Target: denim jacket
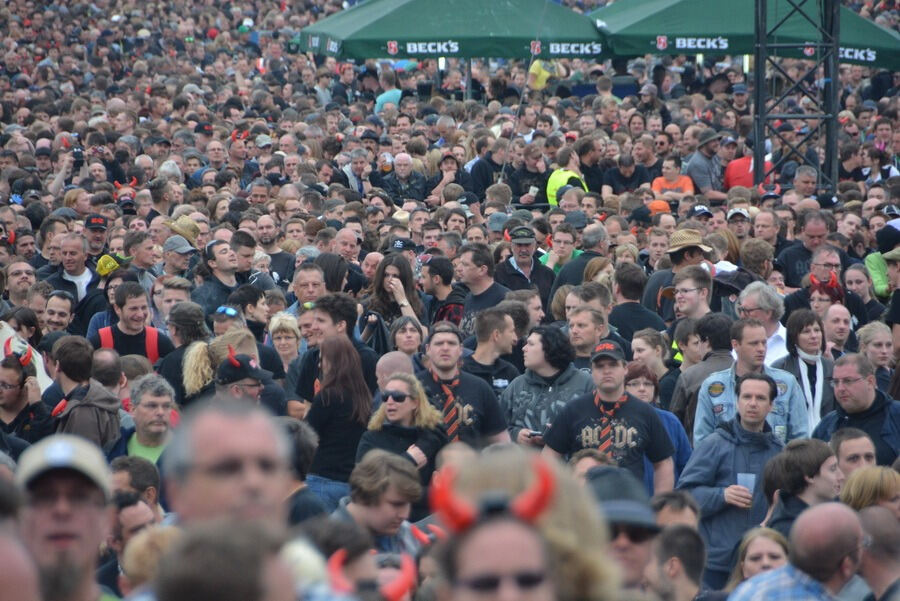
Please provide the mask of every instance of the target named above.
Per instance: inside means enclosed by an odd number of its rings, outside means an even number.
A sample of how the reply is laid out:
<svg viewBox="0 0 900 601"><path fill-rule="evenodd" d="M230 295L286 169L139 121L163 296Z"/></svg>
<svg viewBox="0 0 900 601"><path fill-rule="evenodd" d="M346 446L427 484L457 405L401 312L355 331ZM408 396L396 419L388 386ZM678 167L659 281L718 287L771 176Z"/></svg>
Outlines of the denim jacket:
<svg viewBox="0 0 900 601"><path fill-rule="evenodd" d="M693 439L695 447L719 425L733 419L737 412L736 381L735 366L726 370L715 372L706 378L700 388L694 426ZM775 380L778 390L772 410L767 416L767 420L777 438L783 442L799 438L809 438L806 402L799 385L793 375L783 370L764 366L764 372Z"/></svg>

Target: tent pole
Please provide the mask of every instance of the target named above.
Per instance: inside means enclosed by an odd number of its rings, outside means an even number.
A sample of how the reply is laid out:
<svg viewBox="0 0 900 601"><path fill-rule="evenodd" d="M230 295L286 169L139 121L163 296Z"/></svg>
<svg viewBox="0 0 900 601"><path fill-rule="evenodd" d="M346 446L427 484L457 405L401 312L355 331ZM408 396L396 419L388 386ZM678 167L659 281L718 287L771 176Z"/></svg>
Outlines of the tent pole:
<svg viewBox="0 0 900 601"><path fill-rule="evenodd" d="M765 103L766 99L767 41L766 29L767 5L766 0L756 0L754 59L754 128L753 165L754 169L753 182L757 185L763 182L766 176L765 169L766 143L766 118Z"/></svg>
<svg viewBox="0 0 900 601"><path fill-rule="evenodd" d="M472 59L468 58L466 61L466 87L465 92L464 99L467 100L471 99L472 87Z"/></svg>

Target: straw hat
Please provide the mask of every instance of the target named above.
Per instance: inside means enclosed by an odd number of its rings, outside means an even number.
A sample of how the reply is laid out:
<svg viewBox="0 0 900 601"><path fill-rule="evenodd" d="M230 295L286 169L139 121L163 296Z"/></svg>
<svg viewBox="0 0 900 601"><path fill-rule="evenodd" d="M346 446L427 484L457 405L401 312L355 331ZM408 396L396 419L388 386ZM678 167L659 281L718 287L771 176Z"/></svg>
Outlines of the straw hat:
<svg viewBox="0 0 900 601"><path fill-rule="evenodd" d="M182 215L175 220L167 219L164 223L172 232L185 238L191 245L196 247L197 239L200 232L199 228L195 222L187 215Z"/></svg>
<svg viewBox="0 0 900 601"><path fill-rule="evenodd" d="M672 253L690 247L697 247L706 252L711 251L711 247L703 244L701 233L696 230L688 229L676 230L670 237L670 245L667 252Z"/></svg>

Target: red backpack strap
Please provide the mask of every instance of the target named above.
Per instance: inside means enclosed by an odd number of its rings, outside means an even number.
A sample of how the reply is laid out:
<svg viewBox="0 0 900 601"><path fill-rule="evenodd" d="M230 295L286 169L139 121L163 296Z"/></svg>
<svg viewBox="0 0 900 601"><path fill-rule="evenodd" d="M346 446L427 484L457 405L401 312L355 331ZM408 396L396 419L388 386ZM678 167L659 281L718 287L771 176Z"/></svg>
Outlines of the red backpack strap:
<svg viewBox="0 0 900 601"><path fill-rule="evenodd" d="M108 326L103 328L99 329L98 333L100 341L101 348L114 348L114 344L112 328Z"/></svg>
<svg viewBox="0 0 900 601"><path fill-rule="evenodd" d="M155 364L159 357L159 331L154 327L148 327L145 328L145 348L147 357L151 364Z"/></svg>

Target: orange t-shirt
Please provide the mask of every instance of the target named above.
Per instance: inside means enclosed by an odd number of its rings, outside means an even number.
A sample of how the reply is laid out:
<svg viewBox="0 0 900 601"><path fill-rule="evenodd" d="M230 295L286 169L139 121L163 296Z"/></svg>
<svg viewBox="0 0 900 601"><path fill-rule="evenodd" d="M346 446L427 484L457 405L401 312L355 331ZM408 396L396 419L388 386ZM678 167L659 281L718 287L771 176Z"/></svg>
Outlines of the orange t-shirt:
<svg viewBox="0 0 900 601"><path fill-rule="evenodd" d="M694 190L693 182L689 176L684 175L680 175L675 182L671 183L663 177L658 177L654 179L651 185L653 192L660 195L668 191L680 193L693 194Z"/></svg>

